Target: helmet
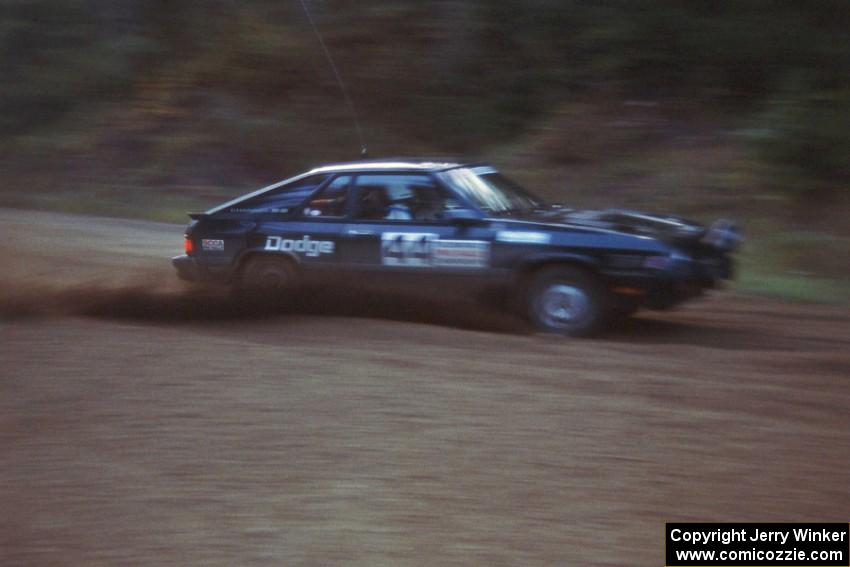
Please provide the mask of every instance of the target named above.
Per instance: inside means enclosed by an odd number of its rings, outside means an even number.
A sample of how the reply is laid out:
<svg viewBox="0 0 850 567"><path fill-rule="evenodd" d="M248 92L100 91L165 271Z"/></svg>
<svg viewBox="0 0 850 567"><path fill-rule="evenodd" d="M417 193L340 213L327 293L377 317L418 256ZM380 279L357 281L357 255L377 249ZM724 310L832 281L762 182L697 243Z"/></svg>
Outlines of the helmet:
<svg viewBox="0 0 850 567"><path fill-rule="evenodd" d="M406 184L402 183L390 185L386 186L388 199L392 202L396 202L411 199L414 197L413 193Z"/></svg>

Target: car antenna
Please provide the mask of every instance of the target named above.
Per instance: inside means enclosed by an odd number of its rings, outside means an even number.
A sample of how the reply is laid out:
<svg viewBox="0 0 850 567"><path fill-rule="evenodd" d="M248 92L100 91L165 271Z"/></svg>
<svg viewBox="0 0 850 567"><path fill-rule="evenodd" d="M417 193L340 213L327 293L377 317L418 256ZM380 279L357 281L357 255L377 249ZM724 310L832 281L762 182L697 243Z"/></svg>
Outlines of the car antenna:
<svg viewBox="0 0 850 567"><path fill-rule="evenodd" d="M354 123L361 149L360 155L365 158L368 151L359 119L353 100L345 84L342 79L334 60L309 10L305 0L300 0L301 5L317 39L322 48L341 91Z"/></svg>

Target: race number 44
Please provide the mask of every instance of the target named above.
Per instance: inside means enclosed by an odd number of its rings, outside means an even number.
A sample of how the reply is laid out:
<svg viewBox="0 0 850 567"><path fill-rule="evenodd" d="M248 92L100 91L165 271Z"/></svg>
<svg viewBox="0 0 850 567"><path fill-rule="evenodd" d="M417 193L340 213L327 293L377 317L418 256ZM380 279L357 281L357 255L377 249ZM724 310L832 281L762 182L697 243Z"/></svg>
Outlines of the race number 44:
<svg viewBox="0 0 850 567"><path fill-rule="evenodd" d="M439 235L431 233L391 233L382 233L381 250L382 264L391 266L427 267L431 265L432 243L438 239Z"/></svg>
<svg viewBox="0 0 850 567"><path fill-rule="evenodd" d="M441 240L437 234L429 233L383 233L381 244L382 263L388 266L462 268L484 268L488 265L490 246L487 241L463 240Z"/></svg>

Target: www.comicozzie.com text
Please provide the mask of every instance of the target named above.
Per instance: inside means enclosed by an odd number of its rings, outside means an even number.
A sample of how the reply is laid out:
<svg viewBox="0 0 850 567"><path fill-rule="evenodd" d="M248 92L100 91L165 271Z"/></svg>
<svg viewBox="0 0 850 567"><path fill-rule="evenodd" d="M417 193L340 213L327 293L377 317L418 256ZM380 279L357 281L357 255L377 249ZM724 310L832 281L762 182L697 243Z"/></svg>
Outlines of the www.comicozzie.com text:
<svg viewBox="0 0 850 567"><path fill-rule="evenodd" d="M795 542L841 542L846 541L847 531L819 530L814 530L810 528L798 528L786 530L762 530L757 528L749 529L718 529L707 531L693 531L676 528L670 532L670 539L675 542L683 541L695 544L721 543L726 545L732 542L777 542L785 545L792 535Z"/></svg>

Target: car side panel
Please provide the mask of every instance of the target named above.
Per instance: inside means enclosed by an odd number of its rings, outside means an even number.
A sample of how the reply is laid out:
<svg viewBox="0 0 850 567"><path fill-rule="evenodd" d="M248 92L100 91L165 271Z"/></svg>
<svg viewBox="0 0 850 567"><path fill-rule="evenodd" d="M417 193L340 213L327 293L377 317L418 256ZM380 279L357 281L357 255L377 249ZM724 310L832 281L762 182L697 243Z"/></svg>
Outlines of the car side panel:
<svg viewBox="0 0 850 567"><path fill-rule="evenodd" d="M224 218L208 217L196 222L192 228L191 236L194 246L193 259L198 266L215 271L226 271L233 264L234 260L249 244L249 237L257 225L256 220L247 215L241 218Z"/></svg>
<svg viewBox="0 0 850 567"><path fill-rule="evenodd" d="M343 224L339 219L296 219L292 220L276 220L261 222L247 237L247 251L276 255L282 255L295 258L304 269L325 269L338 265L340 260L340 237Z"/></svg>

